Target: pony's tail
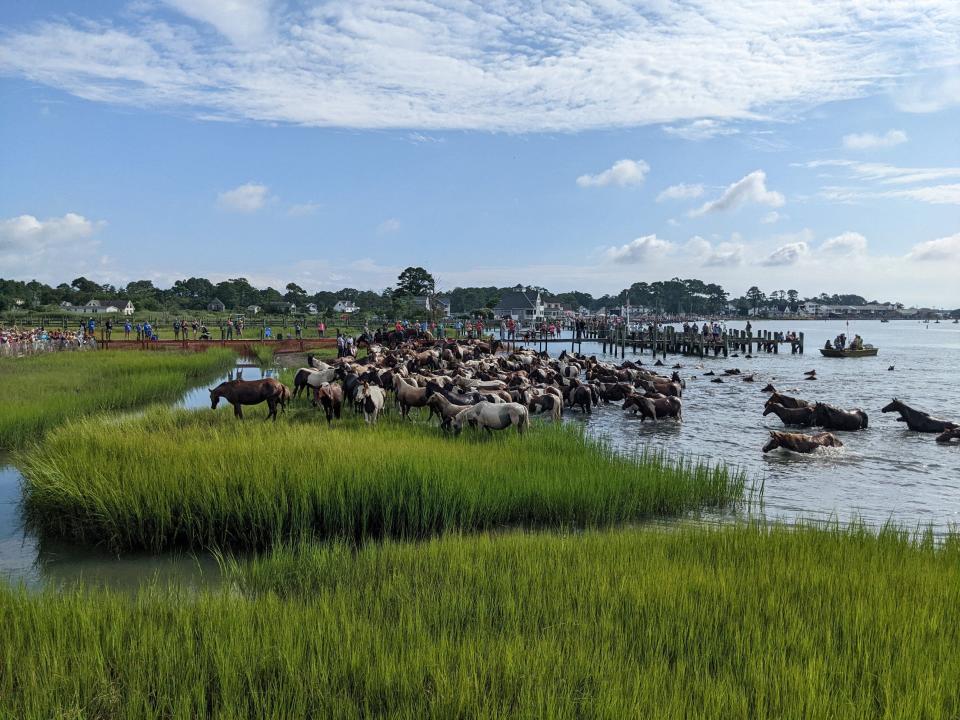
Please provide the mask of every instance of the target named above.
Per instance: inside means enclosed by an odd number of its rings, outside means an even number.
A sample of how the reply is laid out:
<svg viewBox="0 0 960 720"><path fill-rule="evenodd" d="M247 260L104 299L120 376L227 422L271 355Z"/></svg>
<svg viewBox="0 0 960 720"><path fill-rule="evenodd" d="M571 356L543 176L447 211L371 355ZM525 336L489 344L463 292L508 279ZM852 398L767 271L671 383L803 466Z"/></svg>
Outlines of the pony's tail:
<svg viewBox="0 0 960 720"><path fill-rule="evenodd" d="M868 417L866 412L861 410L862 422L862 429L867 429L868 427Z"/></svg>
<svg viewBox="0 0 960 720"><path fill-rule="evenodd" d="M529 411L525 408L524 408L520 421L518 424L518 433L522 434L529 429Z"/></svg>

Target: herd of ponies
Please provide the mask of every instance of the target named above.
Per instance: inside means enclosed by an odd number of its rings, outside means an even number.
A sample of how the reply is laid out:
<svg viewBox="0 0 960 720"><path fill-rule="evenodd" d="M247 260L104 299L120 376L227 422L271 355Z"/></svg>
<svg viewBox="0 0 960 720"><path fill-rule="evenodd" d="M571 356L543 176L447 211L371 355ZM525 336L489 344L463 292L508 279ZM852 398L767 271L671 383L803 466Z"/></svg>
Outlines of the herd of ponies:
<svg viewBox="0 0 960 720"><path fill-rule="evenodd" d="M676 364L670 377L628 359L616 364L565 351L553 359L546 353L523 348L499 354L495 345L480 340L420 340L407 340L392 347L372 343L365 358L343 357L328 363L308 354L308 366L296 370L292 390L274 378L248 381L230 380L210 390L211 407L215 409L221 398L232 404L237 418L243 418L242 406L267 402L272 420L294 399L308 396L314 406L323 409L328 424L340 418L345 404L372 425L392 406L406 420L412 410L428 409L428 422L436 418L441 429L458 435L465 425L490 431L513 428L522 435L529 427L530 414L542 415L558 422L565 411L589 414L613 401L642 419L682 421L685 383ZM844 410L823 402L810 402L778 392L771 384L762 390L770 394L762 414L776 414L786 426L823 428L819 433L771 431L763 452L779 448L807 454L821 447L839 447L844 445L832 431L867 430L868 416L860 409ZM895 399L881 411L898 413L909 429L939 434L936 441L945 443L960 439L960 425L930 416ZM724 376L740 376L739 370L725 370ZM752 383L754 375L743 375L740 380ZM816 379L812 370L807 379Z"/></svg>

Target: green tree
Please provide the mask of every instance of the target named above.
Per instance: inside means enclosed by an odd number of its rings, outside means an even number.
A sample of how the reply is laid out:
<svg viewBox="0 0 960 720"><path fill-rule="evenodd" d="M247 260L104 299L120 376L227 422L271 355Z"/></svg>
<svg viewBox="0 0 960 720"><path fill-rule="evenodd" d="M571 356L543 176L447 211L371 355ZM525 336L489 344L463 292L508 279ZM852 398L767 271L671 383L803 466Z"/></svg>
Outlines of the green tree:
<svg viewBox="0 0 960 720"><path fill-rule="evenodd" d="M766 295L756 286L751 286L746 293L746 297L755 313L760 306L766 301Z"/></svg>
<svg viewBox="0 0 960 720"><path fill-rule="evenodd" d="M394 292L411 296L432 296L435 292L435 281L432 275L421 267L417 266L415 267L407 267L398 277L397 286Z"/></svg>

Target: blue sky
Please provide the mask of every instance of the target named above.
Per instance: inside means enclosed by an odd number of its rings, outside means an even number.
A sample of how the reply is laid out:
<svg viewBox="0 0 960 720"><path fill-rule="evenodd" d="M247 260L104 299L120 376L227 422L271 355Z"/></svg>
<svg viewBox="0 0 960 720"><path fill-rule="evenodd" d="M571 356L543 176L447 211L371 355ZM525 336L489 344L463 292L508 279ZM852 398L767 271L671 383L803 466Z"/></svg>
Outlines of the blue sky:
<svg viewBox="0 0 960 720"><path fill-rule="evenodd" d="M737 295L755 283L766 291L794 288L803 293L850 291L912 303L960 306L960 7L951 2L777 3L759 0L736 4L664 0L634 4L594 1L558 4L421 2L319 3L260 0L136 0L98 3L7 3L0 11L0 276L59 282L81 275L116 284L145 277L164 285L184 276L246 277L259 286L296 281L307 288L385 287L410 263L431 269L442 285L525 283L611 293L633 282L681 276L719 282Z"/></svg>

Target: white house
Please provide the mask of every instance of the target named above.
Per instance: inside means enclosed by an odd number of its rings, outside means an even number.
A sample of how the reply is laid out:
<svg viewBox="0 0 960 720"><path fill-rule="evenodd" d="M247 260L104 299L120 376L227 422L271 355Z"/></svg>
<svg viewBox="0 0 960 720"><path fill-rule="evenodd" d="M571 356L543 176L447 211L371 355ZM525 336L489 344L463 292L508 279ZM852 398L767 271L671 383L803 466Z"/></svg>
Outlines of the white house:
<svg viewBox="0 0 960 720"><path fill-rule="evenodd" d="M555 302L546 302L544 305L544 316L548 319L558 319L564 317L564 311L561 303Z"/></svg>
<svg viewBox="0 0 960 720"><path fill-rule="evenodd" d="M314 315L318 313L318 306L314 303L307 303L305 306L305 311L309 314Z"/></svg>
<svg viewBox="0 0 960 720"><path fill-rule="evenodd" d="M248 313L252 315L258 315L261 311L261 307L258 305L252 304L254 305L249 305L246 309Z"/></svg>
<svg viewBox="0 0 960 720"><path fill-rule="evenodd" d="M123 315L130 316L134 314L135 308L131 301L127 300L97 299L95 298L82 305L65 304L61 303L61 307L71 312L85 314L93 314L122 313Z"/></svg>
<svg viewBox="0 0 960 720"><path fill-rule="evenodd" d="M334 311L338 313L353 313L359 311L360 308L351 300L338 300L334 307Z"/></svg>

